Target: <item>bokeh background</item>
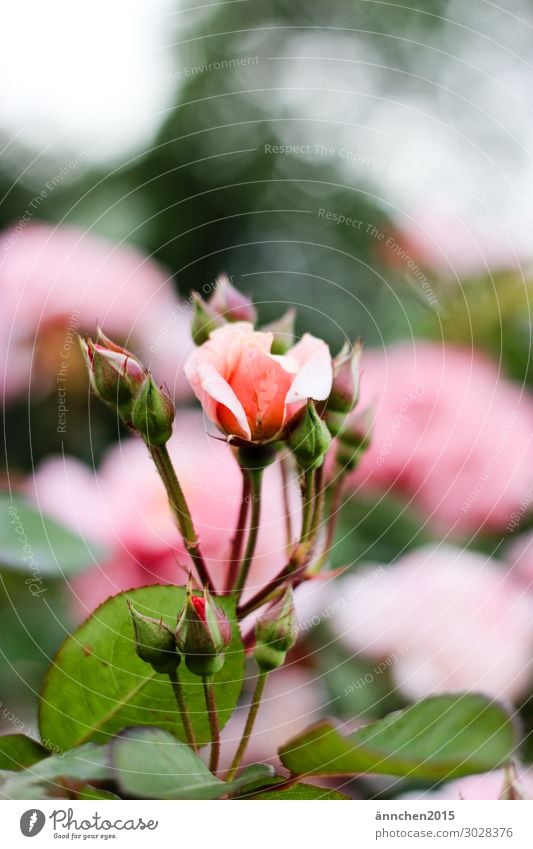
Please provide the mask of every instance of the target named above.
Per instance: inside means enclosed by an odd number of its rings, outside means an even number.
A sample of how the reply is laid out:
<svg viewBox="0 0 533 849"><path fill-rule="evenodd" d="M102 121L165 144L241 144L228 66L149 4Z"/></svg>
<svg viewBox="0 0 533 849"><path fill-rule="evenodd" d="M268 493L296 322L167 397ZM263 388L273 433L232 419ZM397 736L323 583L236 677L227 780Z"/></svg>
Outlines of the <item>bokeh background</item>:
<svg viewBox="0 0 533 849"><path fill-rule="evenodd" d="M109 593L150 580L176 580L175 545L156 478L141 452L104 407L91 399L74 339L76 331L94 332L97 322L140 354L175 396L179 407L177 461L185 477L198 466L200 483L189 483L213 563L223 559L224 532L233 522L239 483L222 448L208 439L181 372L189 341L190 291L209 292L221 272L256 302L262 324L296 306L298 331L323 336L335 354L346 338L362 337L365 349L361 409L370 409L374 423L372 449L347 488L331 565L350 565L342 580L307 587L299 602L303 633L288 669L274 675L254 756L267 757L291 732L321 715L332 713L351 727L434 691L476 688L512 705L523 732L523 782L531 781L531 651L533 644L533 487L531 325L533 194L531 59L533 10L527 0L515 0L509 10L483 0L317 2L232 0L207 5L166 0L81 4L31 2L6 9L0 80L0 354L4 415L0 560L2 564L0 714L3 730L33 729L42 675L66 631ZM257 582L282 553L274 482ZM398 795L414 788L382 780L353 782L354 796ZM462 794L498 793L477 779Z"/></svg>

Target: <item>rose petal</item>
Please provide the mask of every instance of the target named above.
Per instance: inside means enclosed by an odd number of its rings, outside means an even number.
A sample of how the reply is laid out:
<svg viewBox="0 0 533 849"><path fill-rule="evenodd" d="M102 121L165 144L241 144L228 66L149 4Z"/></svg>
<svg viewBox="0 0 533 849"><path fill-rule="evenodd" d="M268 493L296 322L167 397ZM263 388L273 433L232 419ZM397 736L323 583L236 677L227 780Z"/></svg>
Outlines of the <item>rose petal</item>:
<svg viewBox="0 0 533 849"><path fill-rule="evenodd" d="M214 366L206 362L202 362L197 364L197 373L202 389L202 397L198 396L205 409L206 396L226 408L232 413L242 431L242 436L250 440L251 436L250 429L244 408L237 396L231 387L227 382L219 373ZM218 417L216 416L212 419L216 422ZM193 388L196 389L193 383Z"/></svg>
<svg viewBox="0 0 533 849"><path fill-rule="evenodd" d="M302 367L294 380L286 398L286 405L304 401L308 399L319 400L327 399L331 391L333 377L331 356L328 346L321 340L315 339L306 333L301 341L289 351L289 356L302 363Z"/></svg>

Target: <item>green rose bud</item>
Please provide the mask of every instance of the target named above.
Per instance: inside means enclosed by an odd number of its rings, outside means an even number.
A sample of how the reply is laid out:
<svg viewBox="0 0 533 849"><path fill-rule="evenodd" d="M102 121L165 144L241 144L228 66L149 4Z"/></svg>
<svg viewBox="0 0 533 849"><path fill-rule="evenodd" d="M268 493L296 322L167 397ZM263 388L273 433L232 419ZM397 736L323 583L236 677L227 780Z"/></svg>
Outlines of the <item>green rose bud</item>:
<svg viewBox="0 0 533 849"><path fill-rule="evenodd" d="M131 424L131 418L133 403L140 389L146 380L147 372L131 352L114 344L99 331L99 338L102 344L91 339L80 339L80 343L85 360L87 364L92 390L105 402L116 409L127 424Z"/></svg>
<svg viewBox="0 0 533 849"><path fill-rule="evenodd" d="M294 345L295 337L295 330L296 310L291 307L286 313L277 320L266 325L261 330L273 333L273 342L271 348L271 353L275 355L284 355Z"/></svg>
<svg viewBox="0 0 533 849"><path fill-rule="evenodd" d="M257 320L257 311L250 298L233 286L229 279L224 273L217 277L214 292L207 302L210 313L215 316L229 322L240 321L246 321L254 324Z"/></svg>
<svg viewBox="0 0 533 849"><path fill-rule="evenodd" d="M367 408L347 418L338 435L336 461L337 465L348 471L354 470L358 465L364 453L371 443L372 429L374 415L372 408Z"/></svg>
<svg viewBox="0 0 533 849"><path fill-rule="evenodd" d="M224 321L214 313L198 293L192 292L193 306L193 313L191 325L191 332L194 343L199 346L208 340L211 332L218 327L223 325Z"/></svg>
<svg viewBox="0 0 533 849"><path fill-rule="evenodd" d="M224 666L224 652L231 639L231 630L229 622L223 610L216 605L206 588L203 595L193 595L191 582L188 584L186 601L179 615L176 630L176 642L185 659L187 667L192 673L204 677L212 675L219 671Z"/></svg>
<svg viewBox="0 0 533 849"><path fill-rule="evenodd" d="M167 442L172 433L172 425L175 414L174 404L170 398L162 389L158 388L150 374L149 373L135 400L132 411L132 425L143 437L149 445L161 445Z"/></svg>
<svg viewBox="0 0 533 849"><path fill-rule="evenodd" d="M135 609L132 603L128 600L128 605L133 624L137 655L145 662L151 665L156 672L168 674L176 670L182 659L177 652L175 635L162 621L142 614Z"/></svg>
<svg viewBox="0 0 533 849"><path fill-rule="evenodd" d="M288 587L280 599L264 614L258 620L255 627L256 645L254 652L254 656L261 672L267 672L282 665L288 650L292 648L296 642L298 633L292 589Z"/></svg>
<svg viewBox="0 0 533 849"><path fill-rule="evenodd" d="M336 413L349 413L355 408L359 398L360 374L360 363L362 351L362 345L358 340L353 347L346 344L333 362L333 380L332 389L327 402L327 410Z"/></svg>
<svg viewBox="0 0 533 849"><path fill-rule="evenodd" d="M297 462L302 470L307 471L318 468L322 463L331 443L331 436L326 424L319 416L313 401L309 400L295 427L291 431L288 438L288 445L295 456Z"/></svg>

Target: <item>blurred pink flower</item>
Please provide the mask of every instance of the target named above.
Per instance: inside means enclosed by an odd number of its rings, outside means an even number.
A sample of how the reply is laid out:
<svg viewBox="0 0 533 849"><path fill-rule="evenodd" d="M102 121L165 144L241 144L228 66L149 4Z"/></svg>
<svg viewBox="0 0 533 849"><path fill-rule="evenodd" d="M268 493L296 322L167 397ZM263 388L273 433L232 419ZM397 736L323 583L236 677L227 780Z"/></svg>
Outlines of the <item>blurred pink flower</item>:
<svg viewBox="0 0 533 849"><path fill-rule="evenodd" d="M395 683L409 697L415 699L446 691L479 691L498 698L513 700L523 694L531 680L531 661L533 645L533 596L502 564L479 553L445 545L415 550L374 575L378 567L362 569L330 586L331 604L338 600L330 622L337 636L351 651L365 655L376 662L376 675L389 670Z"/></svg>
<svg viewBox="0 0 533 849"><path fill-rule="evenodd" d="M385 260L402 268L416 272L416 268L427 268L448 278L459 278L463 276L517 268L525 256L512 239L495 236L494 222L491 215L464 218L458 214L432 204L421 204L408 216L404 216L399 230L381 244L383 256Z"/></svg>
<svg viewBox="0 0 533 849"><path fill-rule="evenodd" d="M72 227L54 227L41 223L31 223L19 232L15 229L4 232L0 238L0 292L2 307L0 322L0 363L5 394L9 397L28 390L30 380L37 391L50 390L55 383L55 375L43 373L43 358L36 359L35 348L44 340L54 349L48 352L58 361L68 359L75 351L75 331L79 329L94 334L98 321L110 336L125 340L154 372L157 380L166 382L177 397L189 392L183 373L183 364L191 346L188 308L175 297L168 274L153 261L129 246L118 246Z"/></svg>
<svg viewBox="0 0 533 849"><path fill-rule="evenodd" d="M126 589L153 583L185 583L191 563L171 518L166 494L143 442L132 437L112 447L95 473L75 458L55 458L44 461L28 484L28 491L42 510L93 541L103 543L109 552L108 559L74 580L72 588L77 597L77 606L87 613L109 596ZM200 412L180 411L176 418L174 433L168 447L189 504L211 575L220 590L224 585L230 544L237 518L241 491L241 475L231 449L221 440L208 435ZM247 587L247 594L252 594L279 571L286 562L284 513L281 496L281 476L279 466L275 464L265 472L262 522L257 550Z"/></svg>
<svg viewBox="0 0 533 849"><path fill-rule="evenodd" d="M519 537L511 543L506 553L506 561L508 565L512 570L514 576L523 582L530 590L533 590L533 532L529 531Z"/></svg>
<svg viewBox="0 0 533 849"><path fill-rule="evenodd" d="M464 348L422 342L414 344L396 344L382 351L367 350L363 359L360 409L372 404L375 416L372 444L359 469L350 479L354 485L384 490L388 488L401 490L419 506L439 530L461 532L503 529L533 483L533 400L505 378L488 358Z"/></svg>
<svg viewBox="0 0 533 849"><path fill-rule="evenodd" d="M499 800L505 787L506 778L504 770L497 770L483 774L474 775L459 779L445 784L436 790L417 793L409 793L403 798L416 799L462 800ZM533 799L533 770L519 767L516 774L517 786L525 799Z"/></svg>

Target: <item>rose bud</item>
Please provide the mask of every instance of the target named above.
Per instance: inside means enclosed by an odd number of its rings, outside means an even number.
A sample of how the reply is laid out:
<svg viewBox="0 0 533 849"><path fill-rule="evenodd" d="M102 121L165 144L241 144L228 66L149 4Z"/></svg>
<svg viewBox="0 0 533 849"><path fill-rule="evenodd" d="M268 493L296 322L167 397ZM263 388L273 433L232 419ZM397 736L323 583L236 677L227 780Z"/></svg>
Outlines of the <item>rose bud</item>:
<svg viewBox="0 0 533 849"><path fill-rule="evenodd" d="M293 647L296 642L298 633L292 589L288 587L280 599L264 614L257 621L255 627L256 644L254 652L254 656L261 672L267 672L279 667L284 663L287 651Z"/></svg>
<svg viewBox="0 0 533 849"><path fill-rule="evenodd" d="M337 465L348 471L354 470L358 465L363 454L368 448L371 443L372 430L374 415L373 411L370 407L348 417L338 434L336 460Z"/></svg>
<svg viewBox="0 0 533 849"><path fill-rule="evenodd" d="M115 407L126 423L130 424L133 401L146 379L147 372L130 352L111 343L112 347L94 342L92 339L80 339L83 354L88 366L91 386L95 393L104 401L111 406Z"/></svg>
<svg viewBox="0 0 533 849"><path fill-rule="evenodd" d="M322 463L331 443L332 439L326 424L319 416L313 401L308 401L305 409L297 424L290 433L288 439L288 445L301 469L305 471L309 471L318 468Z"/></svg>
<svg viewBox="0 0 533 849"><path fill-rule="evenodd" d="M250 323L238 322L215 329L205 343L192 352L185 366L185 372L197 397L202 405L206 416L218 426L220 430L233 440L262 445L284 439L291 424L310 398L324 402L331 392L332 378L332 360L326 342L307 334L282 357L271 353L274 336L272 332L256 331Z"/></svg>
<svg viewBox="0 0 533 849"><path fill-rule="evenodd" d="M128 600L128 605L133 624L137 655L145 662L151 665L156 672L167 674L174 672L181 662L181 656L177 653L175 635L162 621L142 614L135 609L132 603Z"/></svg>
<svg viewBox="0 0 533 849"><path fill-rule="evenodd" d="M206 342L209 339L210 333L218 327L222 326L224 322L211 310L209 306L201 297L198 293L192 292L193 306L193 314L191 324L191 332L194 343L199 346Z"/></svg>
<svg viewBox="0 0 533 849"><path fill-rule="evenodd" d="M132 412L132 425L143 437L146 443L152 445L161 445L167 442L172 433L172 425L175 414L175 407L171 399L162 389L158 388L150 374L148 374L134 402Z"/></svg>
<svg viewBox="0 0 533 849"><path fill-rule="evenodd" d="M271 353L275 355L285 355L294 344L295 334L296 309L290 308L279 319L268 324L263 327L261 331L273 333L273 340L271 349Z"/></svg>
<svg viewBox="0 0 533 849"><path fill-rule="evenodd" d="M224 664L224 652L231 639L231 630L229 622L223 610L216 605L206 588L203 595L193 595L191 582L188 584L186 601L179 615L176 630L176 642L185 659L187 667L192 673L203 677L210 676L220 671Z"/></svg>
<svg viewBox="0 0 533 849"><path fill-rule="evenodd" d="M230 322L237 321L247 321L255 324L257 320L257 311L252 302L247 296L232 285L227 275L221 274L216 279L214 291L207 303L211 314Z"/></svg>
<svg viewBox="0 0 533 849"><path fill-rule="evenodd" d="M353 347L347 344L344 345L341 351L333 361L333 379L332 390L327 402L327 410L336 413L348 413L352 411L358 402L359 396L360 374L360 364L362 349L362 344L358 340Z"/></svg>

